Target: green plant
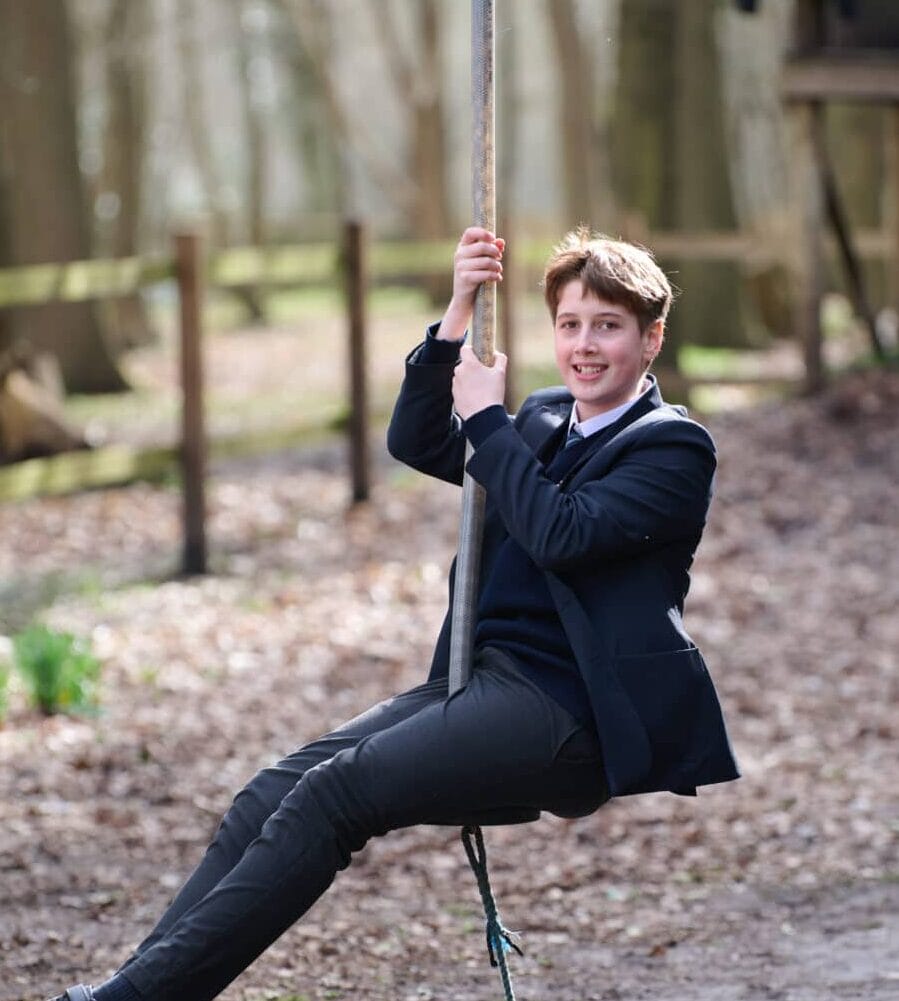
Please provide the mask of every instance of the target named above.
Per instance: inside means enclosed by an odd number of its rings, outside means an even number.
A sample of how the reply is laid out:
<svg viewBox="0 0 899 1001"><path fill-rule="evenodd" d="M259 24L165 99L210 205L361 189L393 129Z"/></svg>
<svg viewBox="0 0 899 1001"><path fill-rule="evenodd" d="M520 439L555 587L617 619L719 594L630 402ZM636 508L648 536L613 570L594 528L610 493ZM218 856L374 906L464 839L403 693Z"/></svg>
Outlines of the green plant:
<svg viewBox="0 0 899 1001"><path fill-rule="evenodd" d="M68 633L54 631L42 625L34 625L13 637L14 662L29 691L32 704L48 715L62 711L94 711L97 707L97 685L100 673L100 665L85 642Z"/></svg>

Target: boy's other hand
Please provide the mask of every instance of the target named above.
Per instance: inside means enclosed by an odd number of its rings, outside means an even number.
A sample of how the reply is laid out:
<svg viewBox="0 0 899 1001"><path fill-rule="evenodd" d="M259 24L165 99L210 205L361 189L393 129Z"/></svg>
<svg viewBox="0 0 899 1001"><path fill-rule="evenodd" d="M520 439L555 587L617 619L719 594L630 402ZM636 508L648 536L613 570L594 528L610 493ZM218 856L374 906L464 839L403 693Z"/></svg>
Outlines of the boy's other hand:
<svg viewBox="0 0 899 1001"><path fill-rule="evenodd" d="M473 304L478 287L485 281L500 281L502 277L502 257L506 241L487 230L479 227L469 227L462 234L454 256L453 299Z"/></svg>
<svg viewBox="0 0 899 1001"><path fill-rule="evenodd" d="M471 317L478 288L485 282L498 282L502 280L502 257L506 241L481 227L469 227L463 232L454 255L453 288L451 300L437 334L438 338L456 340L462 337Z"/></svg>
<svg viewBox="0 0 899 1001"><path fill-rule="evenodd" d="M465 420L487 407L504 402L507 358L502 352L495 352L493 368L486 366L480 362L470 346L466 345L461 348L459 364L455 368L452 388L453 392L454 408L460 417Z"/></svg>

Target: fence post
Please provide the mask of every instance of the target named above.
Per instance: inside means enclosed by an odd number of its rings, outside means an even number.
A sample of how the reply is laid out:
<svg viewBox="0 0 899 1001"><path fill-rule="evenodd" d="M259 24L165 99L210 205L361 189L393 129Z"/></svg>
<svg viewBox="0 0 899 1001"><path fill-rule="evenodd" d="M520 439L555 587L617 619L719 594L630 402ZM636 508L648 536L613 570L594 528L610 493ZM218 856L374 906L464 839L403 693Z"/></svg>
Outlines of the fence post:
<svg viewBox="0 0 899 1001"><path fill-rule="evenodd" d="M367 396L366 317L365 308L366 286L365 244L363 225L357 221L346 221L344 236L344 275L348 325L348 349L350 380L349 391L349 420L348 424L351 472L352 502L356 503L368 500L370 492L369 457L369 429Z"/></svg>
<svg viewBox="0 0 899 1001"><path fill-rule="evenodd" d="M824 287L824 263L822 237L824 217L820 148L824 140L823 106L817 101L799 102L794 111L797 140L794 153L794 188L798 205L797 316L797 329L802 346L805 371L804 388L806 393L817 393L823 388L825 380L822 333L820 313Z"/></svg>
<svg viewBox="0 0 899 1001"><path fill-rule="evenodd" d="M204 422L202 348L202 314L203 280L202 241L197 233L177 233L174 238L180 315L180 371L182 395L182 435L180 457L182 476L184 530L182 568L185 574L203 574L207 568L207 553L205 527L205 484L207 449Z"/></svg>

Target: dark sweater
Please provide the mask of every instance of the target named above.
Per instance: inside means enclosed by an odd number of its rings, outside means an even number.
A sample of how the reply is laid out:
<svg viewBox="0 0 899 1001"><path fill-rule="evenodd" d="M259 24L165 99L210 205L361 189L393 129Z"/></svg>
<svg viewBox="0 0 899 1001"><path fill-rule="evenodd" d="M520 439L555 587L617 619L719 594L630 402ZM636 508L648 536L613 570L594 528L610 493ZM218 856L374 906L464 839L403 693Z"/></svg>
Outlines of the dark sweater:
<svg viewBox="0 0 899 1001"><path fill-rule="evenodd" d="M592 726L592 713L586 689L554 604L544 575L515 540L507 536L498 552L489 577L484 581L480 593L474 646L498 648L510 655L520 670L580 721ZM558 483L590 444L589 438L562 449L568 427L563 426L558 433L559 449L546 467L546 474ZM501 407L492 407L476 414L462 425L466 435L475 447L509 418Z"/></svg>
<svg viewBox="0 0 899 1001"><path fill-rule="evenodd" d="M587 692L543 574L517 542L508 536L501 546L489 577L481 584L475 638L475 647L490 647L504 651L524 674L581 722L592 727L593 719ZM479 412L463 423L463 429L475 448L493 432L510 421L502 406L493 406ZM567 428L563 426L558 433L557 451L545 471L558 483L584 450L593 444L592 438L563 449ZM456 360L462 342L440 341L428 335L418 361L423 364L448 364Z"/></svg>

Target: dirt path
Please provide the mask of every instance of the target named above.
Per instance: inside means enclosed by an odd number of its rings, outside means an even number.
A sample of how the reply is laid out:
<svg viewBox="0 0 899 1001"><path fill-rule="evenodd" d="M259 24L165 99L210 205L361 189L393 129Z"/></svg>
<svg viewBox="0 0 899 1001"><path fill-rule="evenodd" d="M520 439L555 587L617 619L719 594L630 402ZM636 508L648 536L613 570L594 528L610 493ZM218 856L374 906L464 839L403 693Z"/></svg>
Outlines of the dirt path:
<svg viewBox="0 0 899 1001"><path fill-rule="evenodd" d="M899 378L886 376L852 379L823 399L732 416L713 423L723 458L713 516L695 571L687 620L718 682L745 778L701 793L697 801L656 795L616 801L589 818L490 831L491 869L504 916L527 936L528 956L515 967L521 1001L645 998L655 1001L885 999L899 996L897 735ZM215 572L203 581L174 580L167 572L177 559L178 500L170 491L143 486L0 508L0 600L7 633L39 611L51 624L90 636L105 665L104 712L97 720L37 719L16 694L0 742L0 1001L40 998L80 978L102 979L140 937L193 864L231 795L259 766L390 692L420 681L444 604L443 574L454 544L458 499L452 489L420 483L383 459L375 502L347 517L339 452L327 451L223 468L213 481L210 500ZM421 829L396 833L366 848L323 901L226 992L226 998L487 1000L499 997L498 980L486 966L475 890L453 830Z"/></svg>

